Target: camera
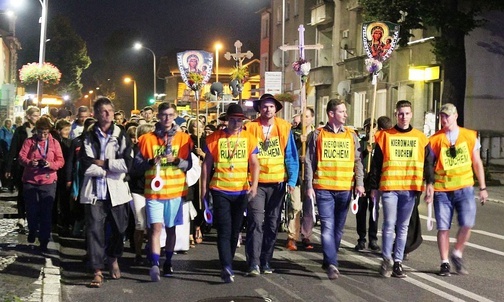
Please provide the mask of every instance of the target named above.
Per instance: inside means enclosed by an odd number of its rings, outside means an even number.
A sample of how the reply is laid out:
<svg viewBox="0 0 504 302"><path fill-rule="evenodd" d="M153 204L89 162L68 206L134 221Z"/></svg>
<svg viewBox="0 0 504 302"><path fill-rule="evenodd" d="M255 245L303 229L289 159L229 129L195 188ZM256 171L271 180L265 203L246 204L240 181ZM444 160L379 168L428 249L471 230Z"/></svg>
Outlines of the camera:
<svg viewBox="0 0 504 302"><path fill-rule="evenodd" d="M45 167L47 164L46 160L45 160L41 159L43 160L38 160L38 167L41 168Z"/></svg>

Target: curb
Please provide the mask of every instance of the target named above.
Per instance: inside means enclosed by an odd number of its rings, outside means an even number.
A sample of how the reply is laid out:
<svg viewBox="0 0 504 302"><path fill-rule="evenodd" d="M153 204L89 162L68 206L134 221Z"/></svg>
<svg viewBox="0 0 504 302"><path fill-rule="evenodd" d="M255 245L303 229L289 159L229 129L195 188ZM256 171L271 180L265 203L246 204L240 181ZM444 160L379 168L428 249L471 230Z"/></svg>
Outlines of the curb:
<svg viewBox="0 0 504 302"><path fill-rule="evenodd" d="M60 267L54 264L54 260L59 261L60 246L58 242L54 241L50 241L48 247L51 250L56 250L56 255L52 252L46 259L46 261L41 273L42 275L42 290L41 301L46 302L62 302L61 287L61 280Z"/></svg>

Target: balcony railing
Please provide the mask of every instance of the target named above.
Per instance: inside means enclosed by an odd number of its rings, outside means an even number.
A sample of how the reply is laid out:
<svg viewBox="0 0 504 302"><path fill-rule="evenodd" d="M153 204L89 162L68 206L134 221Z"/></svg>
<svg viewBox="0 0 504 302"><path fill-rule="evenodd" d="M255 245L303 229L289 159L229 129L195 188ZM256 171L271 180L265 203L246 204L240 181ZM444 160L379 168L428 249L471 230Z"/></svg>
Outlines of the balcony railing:
<svg viewBox="0 0 504 302"><path fill-rule="evenodd" d="M311 69L309 79L309 84L312 86L331 85L333 81L333 79L332 66L323 66L319 67L316 67Z"/></svg>

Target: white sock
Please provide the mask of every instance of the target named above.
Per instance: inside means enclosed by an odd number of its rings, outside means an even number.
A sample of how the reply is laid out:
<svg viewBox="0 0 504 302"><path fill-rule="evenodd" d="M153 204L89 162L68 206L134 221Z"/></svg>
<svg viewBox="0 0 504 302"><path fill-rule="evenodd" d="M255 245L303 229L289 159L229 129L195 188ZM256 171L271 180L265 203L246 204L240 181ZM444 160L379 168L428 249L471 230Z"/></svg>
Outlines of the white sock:
<svg viewBox="0 0 504 302"><path fill-rule="evenodd" d="M449 264L449 260L447 259L445 259L441 261L441 264L446 263L447 263Z"/></svg>
<svg viewBox="0 0 504 302"><path fill-rule="evenodd" d="M452 252L452 255L459 258L462 258L462 252L459 250L454 249Z"/></svg>

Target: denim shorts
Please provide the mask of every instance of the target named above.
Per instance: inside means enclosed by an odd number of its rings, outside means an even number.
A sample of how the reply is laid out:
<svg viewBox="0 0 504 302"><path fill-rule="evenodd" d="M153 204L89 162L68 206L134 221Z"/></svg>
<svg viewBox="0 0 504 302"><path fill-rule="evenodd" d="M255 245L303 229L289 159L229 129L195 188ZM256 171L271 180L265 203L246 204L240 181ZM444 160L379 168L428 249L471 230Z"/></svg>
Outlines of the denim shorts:
<svg viewBox="0 0 504 302"><path fill-rule="evenodd" d="M183 225L183 214L182 199L180 198L158 200L154 199L148 199L146 206L146 212L148 219L149 225L156 223L163 223L167 229L176 225Z"/></svg>
<svg viewBox="0 0 504 302"><path fill-rule="evenodd" d="M436 222L438 230L448 230L451 228L451 224L454 212L456 209L459 226L464 227L473 227L475 223L476 211L476 204L474 194L474 187L466 187L458 190L446 192L434 192L434 206Z"/></svg>

